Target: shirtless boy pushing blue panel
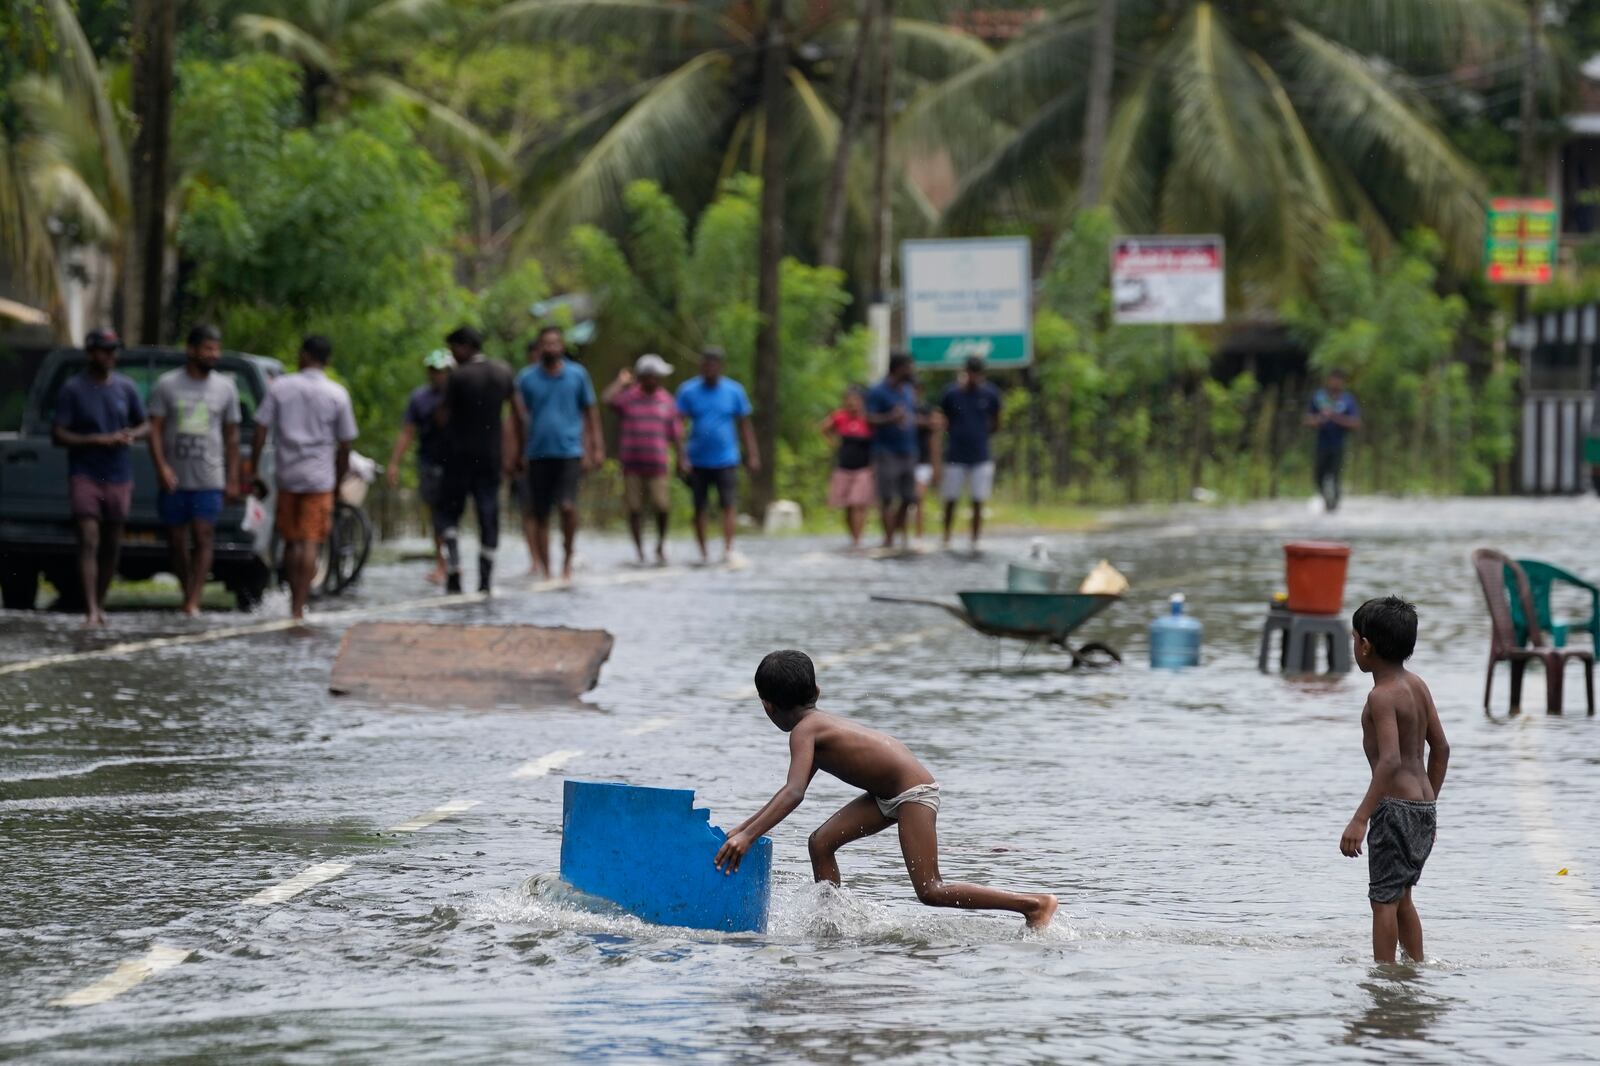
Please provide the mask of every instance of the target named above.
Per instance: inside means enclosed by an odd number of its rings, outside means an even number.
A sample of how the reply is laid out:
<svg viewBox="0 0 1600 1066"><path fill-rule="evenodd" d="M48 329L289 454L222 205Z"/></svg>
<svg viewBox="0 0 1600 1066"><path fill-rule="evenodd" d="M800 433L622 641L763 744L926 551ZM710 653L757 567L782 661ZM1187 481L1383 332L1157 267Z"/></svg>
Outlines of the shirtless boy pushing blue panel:
<svg viewBox="0 0 1600 1066"><path fill-rule="evenodd" d="M775 651L764 658L755 675L756 687L770 721L790 736L791 762L786 783L762 809L733 829L713 860L726 873L734 872L751 845L800 806L813 775L820 769L864 791L810 835L809 850L816 880L839 883L840 875L835 855L842 846L897 824L905 862L918 898L929 906L1006 910L1021 914L1032 929L1048 926L1059 904L1053 895L1016 893L976 885L943 881L939 870L936 819L939 808L939 787L931 774L899 740L815 708L819 695L812 661L802 651Z"/></svg>
<svg viewBox="0 0 1600 1066"><path fill-rule="evenodd" d="M1364 835L1367 842L1375 961L1395 962L1397 943L1413 961L1423 962L1423 930L1412 900L1412 888L1419 880L1436 838L1435 802L1446 775L1449 747L1430 691L1421 679L1403 667L1416 646L1417 616L1413 606L1395 597L1370 600L1356 611L1352 621L1355 661L1362 671L1373 675L1374 684L1362 714L1364 750L1373 771L1369 788L1341 837L1340 850L1347 857L1359 857ZM1424 764L1424 743L1429 751Z"/></svg>

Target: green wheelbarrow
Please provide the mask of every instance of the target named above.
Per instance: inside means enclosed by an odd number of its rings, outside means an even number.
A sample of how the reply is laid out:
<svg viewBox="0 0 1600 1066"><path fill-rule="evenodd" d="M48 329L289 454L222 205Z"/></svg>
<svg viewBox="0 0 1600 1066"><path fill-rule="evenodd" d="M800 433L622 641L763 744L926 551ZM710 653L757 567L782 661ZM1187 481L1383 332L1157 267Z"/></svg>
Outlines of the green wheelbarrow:
<svg viewBox="0 0 1600 1066"><path fill-rule="evenodd" d="M1072 667L1108 665L1122 662L1118 652L1102 642L1091 642L1074 648L1067 640L1075 630L1119 600L1120 596L1105 594L1006 591L960 591L960 606L939 599L885 595L873 595L872 600L931 607L943 610L979 632L992 637L1023 640L1031 644L1046 643L1072 655Z"/></svg>

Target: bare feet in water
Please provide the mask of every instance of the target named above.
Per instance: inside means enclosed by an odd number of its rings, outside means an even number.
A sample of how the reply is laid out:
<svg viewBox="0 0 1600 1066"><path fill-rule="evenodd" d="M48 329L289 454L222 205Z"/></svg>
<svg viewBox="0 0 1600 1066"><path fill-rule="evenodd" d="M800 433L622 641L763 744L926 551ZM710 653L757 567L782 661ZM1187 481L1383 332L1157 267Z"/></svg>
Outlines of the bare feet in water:
<svg viewBox="0 0 1600 1066"><path fill-rule="evenodd" d="M1043 929L1049 926L1058 908L1058 901L1055 896L1046 894L1038 897L1039 902L1038 909L1033 913L1026 916L1026 926L1030 929Z"/></svg>

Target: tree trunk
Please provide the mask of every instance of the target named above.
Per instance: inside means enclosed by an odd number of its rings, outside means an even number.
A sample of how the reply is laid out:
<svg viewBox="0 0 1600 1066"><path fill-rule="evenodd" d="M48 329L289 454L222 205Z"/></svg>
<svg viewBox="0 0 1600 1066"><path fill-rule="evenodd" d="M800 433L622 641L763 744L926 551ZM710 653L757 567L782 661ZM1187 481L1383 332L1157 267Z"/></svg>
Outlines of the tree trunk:
<svg viewBox="0 0 1600 1066"><path fill-rule="evenodd" d="M753 476L752 513L759 519L774 498L781 361L780 338L780 271L784 250L785 169L783 151L786 140L782 99L788 60L784 7L784 0L770 0L764 38L761 88L763 123L761 217L759 242L758 293L759 331L757 336L754 375L754 419L761 462L760 471Z"/></svg>
<svg viewBox="0 0 1600 1066"><path fill-rule="evenodd" d="M881 0L879 36L879 61L877 150L874 190L876 222L874 230L873 249L875 301L887 303L891 280L892 250L891 246L892 206L889 185L890 137L893 115L893 75L894 67L893 44L894 0Z"/></svg>
<svg viewBox="0 0 1600 1066"><path fill-rule="evenodd" d="M1117 0L1099 0L1094 30L1086 107L1080 199L1083 208L1097 207L1102 199L1102 174L1111 100Z"/></svg>
<svg viewBox="0 0 1600 1066"><path fill-rule="evenodd" d="M866 80L863 75L866 55L871 43L879 0L862 0L862 6L846 89L846 107L841 122L829 179L824 217L824 228L820 243L819 262L823 267L838 268L840 261L847 197L846 193L849 163L866 97Z"/></svg>
<svg viewBox="0 0 1600 1066"><path fill-rule="evenodd" d="M132 107L137 125L130 168L132 180L132 240L125 257L127 280L126 332L130 341L146 344L160 343L163 322L166 238L166 211L169 182L171 115L174 80L175 32L175 4L168 0L135 0L132 15L133 34L130 61Z"/></svg>

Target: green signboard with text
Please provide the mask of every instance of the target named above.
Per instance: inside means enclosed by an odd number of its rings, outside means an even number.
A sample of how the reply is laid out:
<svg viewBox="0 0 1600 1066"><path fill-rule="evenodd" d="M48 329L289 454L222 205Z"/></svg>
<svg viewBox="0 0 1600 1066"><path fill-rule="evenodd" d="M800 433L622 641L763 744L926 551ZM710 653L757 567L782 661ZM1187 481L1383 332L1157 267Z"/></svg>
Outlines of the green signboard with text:
<svg viewBox="0 0 1600 1066"><path fill-rule="evenodd" d="M916 364L929 368L957 368L972 356L983 357L992 369L1020 368L1032 362L1031 305L1032 286L1030 252L1027 238L918 240L902 242L902 273L906 343Z"/></svg>

